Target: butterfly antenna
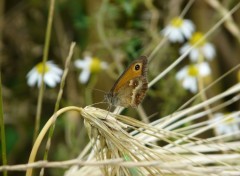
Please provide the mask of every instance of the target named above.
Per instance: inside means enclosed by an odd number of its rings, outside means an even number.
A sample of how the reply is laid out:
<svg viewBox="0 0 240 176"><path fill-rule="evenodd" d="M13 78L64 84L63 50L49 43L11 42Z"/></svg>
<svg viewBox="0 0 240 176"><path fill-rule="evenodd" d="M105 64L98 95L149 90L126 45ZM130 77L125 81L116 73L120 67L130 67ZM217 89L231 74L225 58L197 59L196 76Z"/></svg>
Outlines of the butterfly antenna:
<svg viewBox="0 0 240 176"><path fill-rule="evenodd" d="M93 88L93 90L103 93L105 93L106 95L107 92L99 89Z"/></svg>
<svg viewBox="0 0 240 176"><path fill-rule="evenodd" d="M106 104L108 102L103 101L99 101L101 102L90 104L92 105L87 105L90 107L100 104Z"/></svg>
<svg viewBox="0 0 240 176"><path fill-rule="evenodd" d="M156 112L148 116L148 119L150 119L160 114L158 113L160 112Z"/></svg>

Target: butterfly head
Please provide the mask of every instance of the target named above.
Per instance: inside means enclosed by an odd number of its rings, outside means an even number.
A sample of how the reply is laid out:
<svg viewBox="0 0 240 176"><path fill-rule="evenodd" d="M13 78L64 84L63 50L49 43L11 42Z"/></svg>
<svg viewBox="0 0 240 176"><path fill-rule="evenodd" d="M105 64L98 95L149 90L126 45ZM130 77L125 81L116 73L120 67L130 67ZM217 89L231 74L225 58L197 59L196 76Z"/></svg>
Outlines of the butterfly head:
<svg viewBox="0 0 240 176"><path fill-rule="evenodd" d="M112 92L109 92L105 94L104 97L104 102L107 102L109 104L114 104L114 101Z"/></svg>

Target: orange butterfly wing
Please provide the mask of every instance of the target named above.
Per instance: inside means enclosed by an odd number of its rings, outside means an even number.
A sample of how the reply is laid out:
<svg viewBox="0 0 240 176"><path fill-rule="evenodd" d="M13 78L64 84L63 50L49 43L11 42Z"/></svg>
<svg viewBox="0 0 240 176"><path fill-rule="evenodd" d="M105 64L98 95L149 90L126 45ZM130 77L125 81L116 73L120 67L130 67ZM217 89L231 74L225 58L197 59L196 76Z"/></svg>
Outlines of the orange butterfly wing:
<svg viewBox="0 0 240 176"><path fill-rule="evenodd" d="M144 97L146 93L148 87L147 74L147 59L145 56L141 56L141 57L130 64L130 65L123 73L116 82L110 91L107 95L107 99L109 103L115 106L119 106L128 107L128 106L137 107L139 103L140 104Z"/></svg>

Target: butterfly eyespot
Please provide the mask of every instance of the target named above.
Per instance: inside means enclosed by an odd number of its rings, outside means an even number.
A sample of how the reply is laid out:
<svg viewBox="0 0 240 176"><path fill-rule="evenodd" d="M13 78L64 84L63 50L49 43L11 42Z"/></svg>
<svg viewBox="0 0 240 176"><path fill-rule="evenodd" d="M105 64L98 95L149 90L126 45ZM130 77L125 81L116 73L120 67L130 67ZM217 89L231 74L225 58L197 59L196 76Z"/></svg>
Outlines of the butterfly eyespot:
<svg viewBox="0 0 240 176"><path fill-rule="evenodd" d="M135 68L136 71L140 69L140 65L138 64L136 64L134 68Z"/></svg>

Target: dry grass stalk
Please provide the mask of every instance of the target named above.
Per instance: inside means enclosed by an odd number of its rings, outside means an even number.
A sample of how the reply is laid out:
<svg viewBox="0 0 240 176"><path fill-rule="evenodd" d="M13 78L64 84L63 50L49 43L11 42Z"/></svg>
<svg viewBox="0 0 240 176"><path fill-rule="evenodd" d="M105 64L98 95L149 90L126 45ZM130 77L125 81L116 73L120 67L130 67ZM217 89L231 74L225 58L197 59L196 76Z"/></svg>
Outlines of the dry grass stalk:
<svg viewBox="0 0 240 176"><path fill-rule="evenodd" d="M199 135L214 128L218 124L223 122L223 120L212 123L209 119L198 124L193 124L185 128L183 124L200 118L207 114L203 107L207 104L211 104L229 95L235 95L234 100L230 104L240 99L239 98L240 84L238 84L218 95L199 104L176 113L172 115L156 121L151 124L146 124L127 116L119 115L100 109L92 107L86 107L81 112L85 122L85 126L92 141L93 149L96 155L88 159L95 160L100 160L117 159L122 158L126 161L126 165L107 165L93 171L93 168L89 166L83 167L72 173L71 176L78 174L85 175L91 173L91 175L107 175L111 176L132 175L164 175L168 174L173 175L201 175L205 174L224 175L233 175L240 174L240 157L239 150L240 142L238 142L240 131L233 134L214 137L214 135L205 139L200 138ZM127 161L132 161L138 163L145 163L143 167L138 167L131 164L127 165ZM219 107L212 107L216 110L225 106L230 105L227 102ZM230 115L240 115L240 111L238 111ZM225 121L231 116L226 116ZM154 142L158 142L158 147ZM188 115L190 113L194 115Z"/></svg>

